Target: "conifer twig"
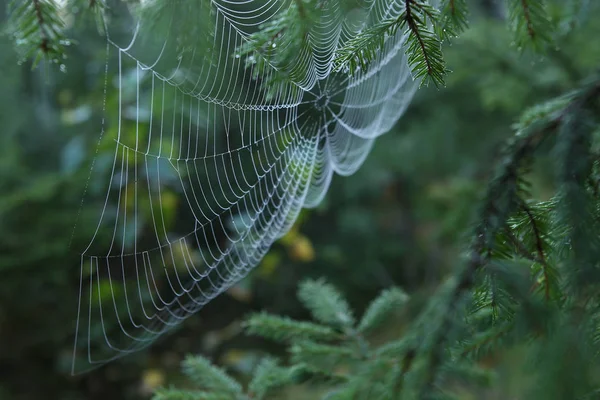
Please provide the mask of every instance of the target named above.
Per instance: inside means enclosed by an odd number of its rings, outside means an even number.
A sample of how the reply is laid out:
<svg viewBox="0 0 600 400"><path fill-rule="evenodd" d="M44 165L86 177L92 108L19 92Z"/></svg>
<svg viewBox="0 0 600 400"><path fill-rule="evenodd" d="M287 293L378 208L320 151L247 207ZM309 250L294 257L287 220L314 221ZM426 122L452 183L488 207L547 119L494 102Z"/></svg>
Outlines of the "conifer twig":
<svg viewBox="0 0 600 400"><path fill-rule="evenodd" d="M41 7L40 0L32 0L33 5L35 12L38 28L41 40L39 47L42 52L47 55L49 51L49 47L48 45L49 41L44 27L45 25L45 21L43 16Z"/></svg>
<svg viewBox="0 0 600 400"><path fill-rule="evenodd" d="M533 24L531 18L529 7L527 0L520 0L523 11L525 22L526 22L527 32L531 39L534 40L536 35L535 29L533 28Z"/></svg>
<svg viewBox="0 0 600 400"><path fill-rule="evenodd" d="M538 254L539 263L542 267L542 271L544 278L545 285L544 286L544 293L546 301L548 301L550 297L550 290L549 275L548 271L549 267L544 254L543 245L541 237L541 233L538 227L534 217L529 208L523 203L523 209L527 216L533 231L536 246L536 250ZM537 286L537 282L532 288L533 289Z"/></svg>
<svg viewBox="0 0 600 400"><path fill-rule="evenodd" d="M433 68L428 51L427 51L422 37L416 22L412 14L412 7L414 4L414 0L405 0L406 13L405 18L408 27L412 34L416 39L419 45L424 61L428 75L431 75L433 71Z"/></svg>
<svg viewBox="0 0 600 400"><path fill-rule="evenodd" d="M458 278L445 305L446 309L444 320L433 333L435 339L430 351L427 375L423 390L432 388L436 373L443 359L442 354L447 334L450 330L452 322L451 311L456 310L463 294L470 290L475 282L476 274L487 265L491 257L491 249L494 244L496 234L504 227L510 214L516 210L521 202L519 197L517 188L520 170L535 152L541 143L557 132L567 118L573 113L600 97L600 74L597 74L590 84L575 94L570 102L561 110L546 120L535 122L518 135L516 139L507 149L507 155L500 166L498 177L492 181L488 187L487 194L481 212L480 222L475 232L470 254L465 268L458 274Z"/></svg>

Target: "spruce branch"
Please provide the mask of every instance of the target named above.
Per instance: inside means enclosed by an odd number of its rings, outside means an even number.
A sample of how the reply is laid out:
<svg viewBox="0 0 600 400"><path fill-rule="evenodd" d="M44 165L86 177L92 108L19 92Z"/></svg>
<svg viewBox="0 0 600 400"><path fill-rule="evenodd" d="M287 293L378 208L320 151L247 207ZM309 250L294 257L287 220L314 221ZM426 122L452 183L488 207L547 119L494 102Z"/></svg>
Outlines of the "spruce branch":
<svg viewBox="0 0 600 400"><path fill-rule="evenodd" d="M336 370L344 366L349 366L362 358L356 354L353 349L345 346L328 345L310 341L303 341L295 344L290 348L291 358L293 363L312 373L321 373L327 375L336 374Z"/></svg>
<svg viewBox="0 0 600 400"><path fill-rule="evenodd" d="M206 392L202 391L188 390L183 390L172 388L164 388L158 390L153 396L152 400L239 400L230 395L224 394Z"/></svg>
<svg viewBox="0 0 600 400"><path fill-rule="evenodd" d="M550 43L553 29L553 25L546 11L546 7L545 0L509 0L509 18L514 31L517 45L521 48L530 46L536 50L540 50Z"/></svg>
<svg viewBox="0 0 600 400"><path fill-rule="evenodd" d="M597 234L600 224L594 211L597 206L593 200L593 195L586 188L587 181L593 170L593 161L591 153L591 148L594 117L598 111L583 106L576 109L562 121L556 145L556 154L559 162L558 175L560 185L560 199L559 218L569 227L567 235L570 246L573 266L568 277L570 282L579 291L593 282L600 283L600 270L597 265L597 261L600 254L600 241Z"/></svg>
<svg viewBox="0 0 600 400"><path fill-rule="evenodd" d="M258 400L265 399L267 394L277 388L292 383L299 372L299 368L295 367L281 367L276 360L269 358L265 358L260 362L255 371L253 378L249 384L248 389L250 398Z"/></svg>
<svg viewBox="0 0 600 400"><path fill-rule="evenodd" d="M515 235L510 229L506 228L504 232L510 241L514 246L517 252L517 254L521 256L530 261L538 263L542 263L542 259L539 258L531 253L523 243Z"/></svg>
<svg viewBox="0 0 600 400"><path fill-rule="evenodd" d="M440 23L435 25L438 27L438 35L445 40L449 40L466 30L468 26L468 8L465 0L444 0L441 2Z"/></svg>
<svg viewBox="0 0 600 400"><path fill-rule="evenodd" d="M107 11L108 7L105 0L67 0L66 9L75 10L79 10L75 13L75 19L81 19L81 16L90 14L94 17L99 34L105 35L106 26L105 13Z"/></svg>
<svg viewBox="0 0 600 400"><path fill-rule="evenodd" d="M454 322L450 317L458 309L465 294L472 289L477 275L491 261L491 251L494 246L496 237L506 226L508 218L523 204L519 192L520 171L526 166L542 143L550 137L555 136L566 121L570 121L572 116L596 101L600 95L600 74L596 74L583 88L569 95L571 99L565 107L538 120L533 121L521 130L507 147L504 157L500 163L495 179L490 183L480 212L480 221L475 231L469 257L466 264L457 276L444 305L446 312L442 313L445 317L433 333L433 345L426 351L429 355L427 377L421 391L427 392L433 388L435 377L444 360L443 354L448 332L452 329Z"/></svg>
<svg viewBox="0 0 600 400"><path fill-rule="evenodd" d="M546 301L549 301L550 297L550 277L549 266L546 259L545 254L541 232L538 226L538 224L532 212L525 203L522 208L525 213L526 214L532 229L535 242L535 246L538 256L537 261L542 267L542 271L544 279L544 293ZM534 286L532 289L536 288Z"/></svg>
<svg viewBox="0 0 600 400"><path fill-rule="evenodd" d="M313 51L308 36L318 17L318 13L323 4L316 0L294 0L287 7L261 26L259 31L251 34L246 41L237 47L234 56L236 58L243 58L245 65L251 72L253 79L261 79L261 84L265 91L267 99L271 100L283 94L297 93L298 89L295 84L303 80L308 72L305 66L297 61L303 57L298 56Z"/></svg>
<svg viewBox="0 0 600 400"><path fill-rule="evenodd" d="M224 396L226 395L234 399L242 394L242 389L241 385L228 375L221 369L213 365L206 359L200 356L188 356L183 363L183 369L186 375L197 385L201 388L213 392L213 391Z"/></svg>
<svg viewBox="0 0 600 400"><path fill-rule="evenodd" d="M306 340L306 339L320 341L332 341L341 339L341 334L330 327L308 322L295 321L289 318L270 315L266 313L253 314L244 324L247 334L256 335L273 340L286 343L293 342L301 339Z"/></svg>
<svg viewBox="0 0 600 400"><path fill-rule="evenodd" d="M60 8L55 0L12 0L9 4L8 9L9 21L7 29L9 34L14 38L16 48L22 59L32 58L34 68L43 58L52 63L61 63L66 56L66 47L71 44L64 32L65 24L60 14Z"/></svg>
<svg viewBox="0 0 600 400"><path fill-rule="evenodd" d="M392 313L397 312L399 308L403 306L408 301L408 296L405 292L398 288L392 288L384 291L369 305L362 318L358 326L358 331L363 332L370 331L376 328L389 317Z"/></svg>
<svg viewBox="0 0 600 400"><path fill-rule="evenodd" d="M342 48L338 49L333 63L335 71L340 71L347 72L352 75L356 74L360 70L366 70L370 62L374 60L388 38L396 35L397 31L401 24L400 18L396 19L389 19L370 27L366 28L353 38L348 41Z"/></svg>
<svg viewBox="0 0 600 400"><path fill-rule="evenodd" d="M298 293L298 297L301 301L311 312L314 318L322 323L346 330L350 330L354 323L354 317L347 302L334 287L323 280L307 280L300 285Z"/></svg>
<svg viewBox="0 0 600 400"><path fill-rule="evenodd" d="M496 326L478 335L464 347L460 350L459 357L465 357L471 355L480 355L485 347L499 340L504 337L514 329L514 321L510 321Z"/></svg>
<svg viewBox="0 0 600 400"><path fill-rule="evenodd" d="M446 72L443 56L441 49L441 40L428 25L428 16L430 19L429 23L435 23L437 19L437 10L425 3L415 0L405 0L405 16L403 21L407 28L408 34L408 64L411 66L416 78L428 77L436 86L443 86Z"/></svg>
<svg viewBox="0 0 600 400"><path fill-rule="evenodd" d="M444 32L444 28L439 28L442 19L438 10L430 5L426 0L404 0L404 10L396 19L388 19L364 30L337 51L334 61L334 70L339 71L346 71L351 75L356 73L359 69L365 70L369 63L373 62L387 40L396 35L399 29L406 37L406 51L408 58L408 63L415 79L422 79L421 84L427 85L430 81L437 87L444 85L444 78L447 71L441 48L442 40L440 34Z"/></svg>

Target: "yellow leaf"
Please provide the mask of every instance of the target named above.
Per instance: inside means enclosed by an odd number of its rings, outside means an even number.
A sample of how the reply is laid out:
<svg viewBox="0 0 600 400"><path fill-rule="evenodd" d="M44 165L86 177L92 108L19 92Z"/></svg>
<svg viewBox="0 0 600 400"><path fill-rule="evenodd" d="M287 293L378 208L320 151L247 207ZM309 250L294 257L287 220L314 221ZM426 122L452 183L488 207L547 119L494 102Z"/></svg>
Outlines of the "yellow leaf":
<svg viewBox="0 0 600 400"><path fill-rule="evenodd" d="M289 232L280 239L279 238L279 242L285 246L289 246L290 245L295 241L299 234L298 230L297 225L293 225Z"/></svg>
<svg viewBox="0 0 600 400"><path fill-rule="evenodd" d="M221 361L223 364L228 365L236 365L240 363L245 357L245 352L239 350L233 349L228 351L222 356Z"/></svg>
<svg viewBox="0 0 600 400"><path fill-rule="evenodd" d="M227 291L228 294L235 299L241 302L247 303L251 301L252 297L252 293L250 289L245 288L240 285L235 285L230 288Z"/></svg>
<svg viewBox="0 0 600 400"><path fill-rule="evenodd" d="M273 275L277 268L281 260L280 254L274 251L267 253L258 267L257 272L262 278L267 278Z"/></svg>
<svg viewBox="0 0 600 400"><path fill-rule="evenodd" d="M165 381L165 377L162 371L157 369L149 369L144 371L142 377L142 382L143 386L151 391L163 385Z"/></svg>
<svg viewBox="0 0 600 400"><path fill-rule="evenodd" d="M304 236L299 234L292 244L288 248L288 252L291 258L294 260L302 262L312 262L315 258L315 252L311 242L308 238Z"/></svg>

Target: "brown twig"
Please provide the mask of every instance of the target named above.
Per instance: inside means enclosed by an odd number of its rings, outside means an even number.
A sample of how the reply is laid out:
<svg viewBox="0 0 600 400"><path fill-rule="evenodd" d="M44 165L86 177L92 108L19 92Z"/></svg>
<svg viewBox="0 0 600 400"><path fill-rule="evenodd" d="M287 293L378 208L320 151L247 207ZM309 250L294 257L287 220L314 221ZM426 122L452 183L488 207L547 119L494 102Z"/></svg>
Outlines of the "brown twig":
<svg viewBox="0 0 600 400"><path fill-rule="evenodd" d="M536 244L536 248L542 269L545 283L544 291L546 301L548 301L550 296L550 290L548 268L549 268L544 254L543 245L541 235L534 217L531 212L529 208L523 203L523 209L527 215L533 230L533 232Z"/></svg>
<svg viewBox="0 0 600 400"><path fill-rule="evenodd" d="M48 54L50 49L49 46L49 39L44 27L45 25L45 20L42 11L42 6L40 0L32 0L40 33L41 41L39 45L40 50L45 54Z"/></svg>
<svg viewBox="0 0 600 400"><path fill-rule="evenodd" d="M529 7L529 5L526 0L521 0L521 4L522 6L527 27L528 34L532 40L535 39L536 33L532 23L531 18Z"/></svg>
<svg viewBox="0 0 600 400"><path fill-rule="evenodd" d="M408 26L410 31L414 34L419 44L419 46L424 57L424 60L427 68L427 72L430 77L433 73L433 69L429 55L426 50L424 41L420 33L412 13L411 7L415 5L415 0L405 0L405 20Z"/></svg>

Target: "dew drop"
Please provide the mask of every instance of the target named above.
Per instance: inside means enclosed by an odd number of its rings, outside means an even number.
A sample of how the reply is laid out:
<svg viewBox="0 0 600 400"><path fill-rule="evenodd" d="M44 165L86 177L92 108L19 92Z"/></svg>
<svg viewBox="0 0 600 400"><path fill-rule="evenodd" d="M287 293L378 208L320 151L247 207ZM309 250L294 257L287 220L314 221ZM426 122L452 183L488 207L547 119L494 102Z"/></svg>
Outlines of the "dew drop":
<svg viewBox="0 0 600 400"><path fill-rule="evenodd" d="M273 43L272 46L272 48L276 48L277 44L276 46L276 43Z"/></svg>
<svg viewBox="0 0 600 400"><path fill-rule="evenodd" d="M61 64L59 68L60 72L65 73L67 72L67 69L65 64Z"/></svg>

